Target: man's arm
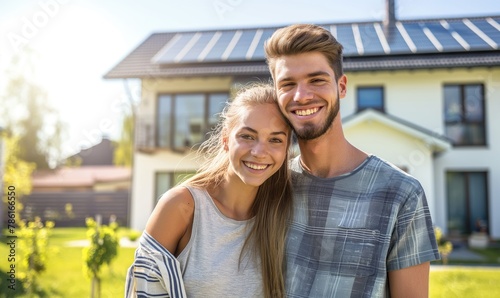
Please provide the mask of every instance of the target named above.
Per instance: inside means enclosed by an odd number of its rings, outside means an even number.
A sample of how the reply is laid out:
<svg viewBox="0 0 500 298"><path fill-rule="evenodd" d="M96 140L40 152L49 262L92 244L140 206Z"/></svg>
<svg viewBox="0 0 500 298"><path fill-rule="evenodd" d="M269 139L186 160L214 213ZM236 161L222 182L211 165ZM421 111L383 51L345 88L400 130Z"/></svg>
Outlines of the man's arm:
<svg viewBox="0 0 500 298"><path fill-rule="evenodd" d="M389 271L388 275L391 297L400 298L398 297L413 298L429 297L429 280L430 262L426 262L421 264L399 270Z"/></svg>

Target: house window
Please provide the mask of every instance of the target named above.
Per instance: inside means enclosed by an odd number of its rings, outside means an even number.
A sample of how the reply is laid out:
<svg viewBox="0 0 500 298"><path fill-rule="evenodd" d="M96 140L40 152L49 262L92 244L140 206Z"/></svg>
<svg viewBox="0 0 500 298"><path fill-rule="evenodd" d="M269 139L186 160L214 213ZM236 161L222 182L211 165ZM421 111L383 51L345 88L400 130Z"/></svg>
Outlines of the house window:
<svg viewBox="0 0 500 298"><path fill-rule="evenodd" d="M196 172L157 172L155 175L155 199L154 197L155 204L160 199L163 194L171 188L193 175Z"/></svg>
<svg viewBox="0 0 500 298"><path fill-rule="evenodd" d="M454 236L467 235L482 228L483 226L487 227L488 219L488 206L487 183L487 172L446 172L447 201L448 209L448 228L449 234Z"/></svg>
<svg viewBox="0 0 500 298"><path fill-rule="evenodd" d="M486 145L485 116L484 113L485 107L484 98L483 85L479 84L470 84L466 85L444 85L444 108L445 130L446 136L450 138L455 146L481 146Z"/></svg>
<svg viewBox="0 0 500 298"><path fill-rule="evenodd" d="M209 94L196 93L192 94L169 94L161 95L158 100L157 117L157 129L156 140L157 146L162 147L172 148L176 150L182 150L197 145L206 139L206 134L217 124L219 114L228 100L228 93L207 93Z"/></svg>
<svg viewBox="0 0 500 298"><path fill-rule="evenodd" d="M384 96L383 87L357 87L357 104L358 112L369 108L384 112Z"/></svg>

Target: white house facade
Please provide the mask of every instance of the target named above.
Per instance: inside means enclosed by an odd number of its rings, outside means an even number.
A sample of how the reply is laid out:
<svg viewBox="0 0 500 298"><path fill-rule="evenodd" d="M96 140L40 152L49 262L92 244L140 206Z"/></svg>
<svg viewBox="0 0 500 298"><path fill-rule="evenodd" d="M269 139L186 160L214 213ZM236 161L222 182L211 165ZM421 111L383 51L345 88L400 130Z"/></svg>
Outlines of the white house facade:
<svg viewBox="0 0 500 298"><path fill-rule="evenodd" d="M500 16L468 17L448 19L396 20L390 10L386 21L331 24L320 24L331 31L344 46L344 67L348 80L347 96L341 101L341 113L346 136L352 143L366 151L389 161L417 178L425 189L434 223L450 236L464 237L481 228L492 239L500 239L500 218L493 215L500 210L500 160L498 156L500 149ZM270 80L264 56L263 43L278 28L244 29L174 32L152 34L107 74L106 78L139 78L142 82L142 98L137 112L131 210L131 228L142 230L160 195L188 175L196 171L198 164L193 151L217 120L217 114L238 87L248 82Z"/></svg>

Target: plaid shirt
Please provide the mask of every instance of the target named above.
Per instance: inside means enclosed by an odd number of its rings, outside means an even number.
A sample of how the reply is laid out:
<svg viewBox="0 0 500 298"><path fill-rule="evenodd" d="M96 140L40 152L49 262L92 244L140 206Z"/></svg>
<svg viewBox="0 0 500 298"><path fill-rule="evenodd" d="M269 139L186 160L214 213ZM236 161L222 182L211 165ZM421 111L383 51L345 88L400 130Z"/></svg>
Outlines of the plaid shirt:
<svg viewBox="0 0 500 298"><path fill-rule="evenodd" d="M318 178L305 171L300 165L299 156L292 161L292 179L294 190L294 217L290 226L287 242L287 272L286 279L287 297L390 297L387 276L388 271L400 269L439 259L438 252L431 219L424 192L418 181L375 156L370 156L365 162L352 172L338 177L330 178Z"/></svg>

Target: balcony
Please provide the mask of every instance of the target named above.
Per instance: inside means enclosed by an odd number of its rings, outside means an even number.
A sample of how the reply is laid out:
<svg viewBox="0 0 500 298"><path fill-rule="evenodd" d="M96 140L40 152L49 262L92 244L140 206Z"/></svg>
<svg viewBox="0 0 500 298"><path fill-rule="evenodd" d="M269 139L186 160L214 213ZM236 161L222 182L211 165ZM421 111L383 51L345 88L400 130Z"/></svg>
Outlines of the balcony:
<svg viewBox="0 0 500 298"><path fill-rule="evenodd" d="M153 115L140 117L136 119L135 126L135 141L134 139L135 146L135 150L140 152L147 153L154 153L158 148L156 141L156 133L154 120L155 118Z"/></svg>

